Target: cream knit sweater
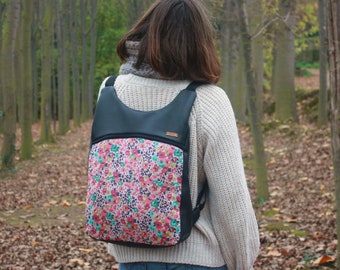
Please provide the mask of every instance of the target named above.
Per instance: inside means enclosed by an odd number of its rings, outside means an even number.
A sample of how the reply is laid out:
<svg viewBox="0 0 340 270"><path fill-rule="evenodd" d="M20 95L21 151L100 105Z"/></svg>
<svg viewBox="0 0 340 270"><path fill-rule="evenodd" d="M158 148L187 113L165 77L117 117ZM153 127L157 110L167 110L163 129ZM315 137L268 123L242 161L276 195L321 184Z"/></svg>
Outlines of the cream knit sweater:
<svg viewBox="0 0 340 270"><path fill-rule="evenodd" d="M161 262L191 264L212 267L227 265L228 270L251 270L259 248L259 237L257 224L246 183L237 129L231 105L224 91L215 85L204 85L197 89L197 95L190 118L191 135L189 173L192 201L195 206L198 194L201 189L204 179L208 178L209 188L208 199L205 207L189 238L178 246L167 248L135 248L109 244L108 251L119 262ZM115 88L121 101L133 109L144 111L156 110L164 106L174 99L177 94L188 85L190 81L172 81L147 78L130 74L119 76L115 83Z"/></svg>

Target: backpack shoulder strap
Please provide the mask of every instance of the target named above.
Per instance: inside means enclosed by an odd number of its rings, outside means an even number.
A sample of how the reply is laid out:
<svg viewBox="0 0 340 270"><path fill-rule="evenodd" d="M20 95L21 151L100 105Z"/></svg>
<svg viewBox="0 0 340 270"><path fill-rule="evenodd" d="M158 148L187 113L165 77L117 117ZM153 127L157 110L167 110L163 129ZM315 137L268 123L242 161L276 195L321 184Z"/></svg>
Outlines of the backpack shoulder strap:
<svg viewBox="0 0 340 270"><path fill-rule="evenodd" d="M105 85L105 87L112 86L114 86L115 81L117 77L118 76L111 76L106 80Z"/></svg>
<svg viewBox="0 0 340 270"><path fill-rule="evenodd" d="M203 82L194 81L190 83L186 88L186 90L193 91L195 91L197 87L198 87L202 85L206 83Z"/></svg>
<svg viewBox="0 0 340 270"><path fill-rule="evenodd" d="M198 219L199 219L201 210L203 209L205 205L208 188L208 183L206 180L205 182L202 189L198 195L197 200L196 206L193 210L193 224L195 224ZM203 202L202 200L203 198Z"/></svg>

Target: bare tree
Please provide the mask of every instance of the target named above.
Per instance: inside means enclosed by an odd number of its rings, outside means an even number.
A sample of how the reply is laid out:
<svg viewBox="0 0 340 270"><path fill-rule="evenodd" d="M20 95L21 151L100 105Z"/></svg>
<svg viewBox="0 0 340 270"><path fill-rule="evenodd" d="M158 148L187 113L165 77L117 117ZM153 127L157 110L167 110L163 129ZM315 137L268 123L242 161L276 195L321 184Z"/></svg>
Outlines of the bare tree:
<svg viewBox="0 0 340 270"><path fill-rule="evenodd" d="M33 1L22 1L23 8L22 11L21 31L20 33L21 37L22 60L24 71L23 73L22 71L21 86L19 90L21 102L19 108L21 111L20 119L21 135L21 159L27 159L31 158L32 152L32 133L31 129L32 121L32 106L33 86L31 48L31 34L33 14Z"/></svg>
<svg viewBox="0 0 340 270"><path fill-rule="evenodd" d="M45 0L44 15L42 25L42 31L41 54L41 104L40 102L41 110L40 120L41 124L41 131L40 138L42 142L51 142L53 138L52 139L51 125L51 116L52 112L51 105L52 69L52 43L53 21L53 15L52 8L53 4L52 0Z"/></svg>
<svg viewBox="0 0 340 270"><path fill-rule="evenodd" d="M70 1L71 20L71 27L70 25L71 33L71 49L72 55L71 59L72 63L72 69L73 91L73 100L72 104L73 112L73 122L75 127L80 126L80 99L81 101L80 92L80 73L78 59L78 32L79 26L78 15L76 7L76 3L79 1Z"/></svg>
<svg viewBox="0 0 340 270"><path fill-rule="evenodd" d="M4 0L0 0L0 25L3 25L4 17L5 5ZM1 69L0 72L0 108L3 108L3 101L2 90L3 90L2 86L1 73ZM3 131L3 115L1 110L0 115L0 133L4 132ZM1 54L2 38L2 27L0 27L0 52Z"/></svg>
<svg viewBox="0 0 340 270"><path fill-rule="evenodd" d="M264 97L263 88L264 66L263 34L262 32L263 24L263 0L247 0L248 6L248 13L250 17L249 20L249 29L251 37L252 57L254 72L254 77L256 85L257 97L257 101L256 103L260 119L262 118L263 112L263 103Z"/></svg>
<svg viewBox="0 0 340 270"><path fill-rule="evenodd" d="M2 169L10 169L14 168L15 147L16 135L16 80L14 63L15 63L14 55L15 53L16 35L19 22L20 8L20 0L12 0L7 3L7 10L5 11L2 32L1 62L1 64L7 68L2 69L1 79L2 81L2 90L4 106L4 134L1 157L2 159Z"/></svg>
<svg viewBox="0 0 340 270"><path fill-rule="evenodd" d="M222 68L221 85L226 91L233 107L236 119L239 121L246 122L246 89L244 65L244 60L242 50L242 46L240 46L240 31L238 19L238 14L234 12L236 5L236 0L223 0L222 12L217 15L220 19L221 28L220 32L221 38L221 58ZM220 9L217 4L217 10Z"/></svg>
<svg viewBox="0 0 340 270"><path fill-rule="evenodd" d="M266 201L269 197L269 193L266 160L261 126L258 109L256 105L257 95L255 79L253 65L252 56L251 37L249 33L248 18L244 0L238 0L237 3L240 25L242 44L245 63L246 74L247 90L247 103L249 116L254 149L254 157L255 169L257 184L257 196L260 201Z"/></svg>
<svg viewBox="0 0 340 270"><path fill-rule="evenodd" d="M93 108L94 102L93 98L94 92L94 79L95 71L96 41L97 34L96 19L96 14L97 0L91 0L90 4L91 8L91 19L92 19L90 31L90 38L91 42L90 46L90 50L89 71L88 89L89 93L89 114L92 118L93 114Z"/></svg>
<svg viewBox="0 0 340 270"><path fill-rule="evenodd" d="M275 97L275 115L278 120L286 120L291 119L298 122L295 97L295 84L294 80L295 76L295 55L294 48L295 14L296 0L279 0L279 11L281 18L278 24L278 27L276 33L275 40L273 78L272 86Z"/></svg>
<svg viewBox="0 0 340 270"><path fill-rule="evenodd" d="M70 2L72 1L66 0L62 0L62 12L63 16L62 21L62 32L64 45L63 46L64 51L63 56L63 71L64 75L63 86L64 94L62 103L57 107L64 106L64 114L63 127L59 128L59 132L62 134L66 133L70 128L69 122L70 120L70 108L71 100L70 95L71 91L70 86L70 41Z"/></svg>
<svg viewBox="0 0 340 270"><path fill-rule="evenodd" d="M320 75L320 88L319 92L318 113L318 126L325 126L328 122L327 89L327 72L328 60L327 53L328 55L327 46L327 32L326 9L326 4L325 0L318 0L319 6L319 25L320 33L319 38L320 46L319 53Z"/></svg>
<svg viewBox="0 0 340 270"><path fill-rule="evenodd" d="M331 97L331 119L332 141L332 146L333 162L335 182L336 203L337 215L337 233L339 239L340 236L340 4L338 0L328 0L327 12L328 14L329 45L330 61L330 75ZM340 241L338 238L337 250L337 269L340 269Z"/></svg>

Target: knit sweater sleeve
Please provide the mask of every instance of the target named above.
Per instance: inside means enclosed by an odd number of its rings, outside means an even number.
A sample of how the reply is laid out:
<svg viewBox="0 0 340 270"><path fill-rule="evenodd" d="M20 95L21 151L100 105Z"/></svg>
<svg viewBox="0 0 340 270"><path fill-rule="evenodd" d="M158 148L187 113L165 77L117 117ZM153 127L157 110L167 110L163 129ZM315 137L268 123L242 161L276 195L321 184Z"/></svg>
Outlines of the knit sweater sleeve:
<svg viewBox="0 0 340 270"><path fill-rule="evenodd" d="M204 144L204 170L208 179L209 189L209 195L208 199L213 227L225 261L229 270L247 270L252 269L259 250L259 240L258 227L251 201L245 177L238 132L234 115L231 105L227 96L223 90L217 87L213 87L200 92L200 100L202 111L202 121Z"/></svg>

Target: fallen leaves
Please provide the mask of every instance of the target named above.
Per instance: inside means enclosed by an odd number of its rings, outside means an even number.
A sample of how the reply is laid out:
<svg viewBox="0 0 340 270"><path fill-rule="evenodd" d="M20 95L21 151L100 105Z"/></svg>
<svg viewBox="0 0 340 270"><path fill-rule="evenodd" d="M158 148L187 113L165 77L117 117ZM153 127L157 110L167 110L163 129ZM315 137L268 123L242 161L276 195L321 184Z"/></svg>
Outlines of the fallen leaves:
<svg viewBox="0 0 340 270"><path fill-rule="evenodd" d="M332 256L324 255L320 257L313 262L312 266L314 267L321 266L326 264L335 262L335 256Z"/></svg>
<svg viewBox="0 0 340 270"><path fill-rule="evenodd" d="M326 255L333 258L336 252L335 209L335 200L329 132L329 128L317 129L314 125L308 124L302 125L293 124L289 126L285 125L279 132L277 129L266 132L265 145L268 161L268 170L270 193L270 198L266 203L255 208L259 223L261 242L261 252L255 264L255 270L272 269L311 269L316 260ZM252 183L256 182L255 176L252 171L246 170L253 200L256 201L256 191ZM250 152L250 134L241 132L241 138L242 148ZM335 262L331 260L326 263L334 266ZM252 157L252 154L244 157L247 158Z"/></svg>
<svg viewBox="0 0 340 270"><path fill-rule="evenodd" d="M71 206L71 203L66 200L63 200L62 203L63 208L64 207L68 207Z"/></svg>
<svg viewBox="0 0 340 270"><path fill-rule="evenodd" d="M8 177L0 181L0 264L2 269L105 269L118 269L118 265L112 256L108 255L106 244L92 240L84 234L84 221L74 218L78 215L83 217L86 194L86 165L90 123L85 123L81 128L62 137L57 145L46 145L41 147L34 160L22 162L14 178ZM261 244L260 254L254 266L255 270L304 269L322 268L326 265L334 265L337 242L335 228L335 200L332 173L333 168L330 154L329 129L320 130L311 125L288 126L266 133L265 141L268 158L268 171L270 190L270 198L265 204L255 207L260 230ZM252 146L249 128L240 126L240 130L242 147L247 160L252 158ZM253 201L256 202L255 179L254 172L247 168L246 172ZM12 226L8 224L14 215L16 219ZM294 129L293 136L290 129ZM31 221L35 222L34 227Z"/></svg>

